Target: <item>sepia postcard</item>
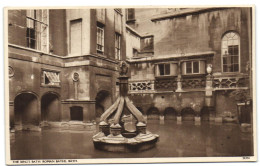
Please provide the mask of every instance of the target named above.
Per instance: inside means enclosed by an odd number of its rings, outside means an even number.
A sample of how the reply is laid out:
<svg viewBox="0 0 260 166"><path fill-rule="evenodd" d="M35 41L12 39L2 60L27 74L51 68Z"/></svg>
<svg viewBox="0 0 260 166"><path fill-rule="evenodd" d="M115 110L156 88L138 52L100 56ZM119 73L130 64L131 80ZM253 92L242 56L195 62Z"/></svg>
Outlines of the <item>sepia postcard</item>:
<svg viewBox="0 0 260 166"><path fill-rule="evenodd" d="M255 6L145 6L67 7L22 7L13 7L5 8L5 90L5 109L6 165L65 164L132 163L212 162L243 161L257 161L255 79Z"/></svg>

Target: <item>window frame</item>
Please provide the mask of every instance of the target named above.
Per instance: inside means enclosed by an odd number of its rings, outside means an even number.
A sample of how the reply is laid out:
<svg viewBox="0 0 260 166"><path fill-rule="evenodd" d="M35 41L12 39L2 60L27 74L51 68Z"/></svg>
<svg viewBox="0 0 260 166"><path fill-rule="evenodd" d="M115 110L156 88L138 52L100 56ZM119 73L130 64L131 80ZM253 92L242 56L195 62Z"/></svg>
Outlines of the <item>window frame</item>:
<svg viewBox="0 0 260 166"><path fill-rule="evenodd" d="M97 40L96 43L96 50L98 54L102 54L103 56L104 52L105 42L104 43L105 39L105 26L103 24L99 23L97 23L97 27L96 40ZM102 31L102 35L101 36L99 35L99 31L97 30L101 30ZM100 38L101 38L101 43L102 44L98 43ZM102 49L97 48L99 47L100 45Z"/></svg>
<svg viewBox="0 0 260 166"><path fill-rule="evenodd" d="M49 10L47 9L31 9L33 10L27 9L29 10L26 10L26 47L32 49L38 50L44 52L49 52ZM35 35L34 33L35 38L31 38L31 30L34 30ZM31 40L34 40L34 46L31 46ZM31 27L31 24L33 24L33 27ZM41 16L38 18L36 17ZM33 14L30 13L34 12L33 13ZM45 34L45 35L42 34L46 33ZM45 45L45 50L44 48ZM44 38L45 36L45 40Z"/></svg>
<svg viewBox="0 0 260 166"><path fill-rule="evenodd" d="M116 32L115 35L115 59L120 60L122 59L121 54L121 34L120 34ZM118 41L117 39L118 37Z"/></svg>
<svg viewBox="0 0 260 166"><path fill-rule="evenodd" d="M185 65L185 74L183 75L194 75L201 74L201 69L200 64L201 66L200 62L201 64L201 60L191 60L189 61L184 61ZM198 72L195 73L194 70L194 63L198 63ZM191 63L191 67L189 68L191 68L191 72L188 73L187 70L187 63Z"/></svg>
<svg viewBox="0 0 260 166"><path fill-rule="evenodd" d="M60 88L61 86L61 71L54 70L50 69L42 68L41 71L41 86L43 87L47 87ZM45 80L46 74L43 72L50 72L57 73L59 78L59 84L57 85L45 84Z"/></svg>
<svg viewBox="0 0 260 166"><path fill-rule="evenodd" d="M222 36L221 41L221 67L222 73L240 73L241 71L241 58L240 51L241 53L240 46L241 44L240 37L239 33L238 33L234 31L228 31ZM238 54L237 55L229 54L229 46L233 46L231 47L237 46L238 52ZM228 67L229 65L232 67L229 67L235 69L234 65L238 65L238 70L236 71L228 71ZM233 57L237 57L238 59L238 63L231 63ZM224 58L227 58L227 62L229 57L230 59L230 64L224 64ZM235 43L237 42L237 45L233 44L234 45L229 44L229 40L230 41L233 40L232 42ZM224 66L226 65L227 67L227 71L224 71ZM226 49L224 46L224 42L227 42L226 47L227 45ZM231 36L233 32L234 36L230 37L230 34ZM237 39L234 39L234 37L237 37Z"/></svg>
<svg viewBox="0 0 260 166"><path fill-rule="evenodd" d="M158 72L157 76L160 76L158 77L163 76L171 76L171 67L170 63L160 63L158 64L157 65L157 71L158 69L157 74ZM163 70L164 74L162 76L161 74L160 67L158 66L163 65ZM169 74L166 74L166 65L169 65Z"/></svg>

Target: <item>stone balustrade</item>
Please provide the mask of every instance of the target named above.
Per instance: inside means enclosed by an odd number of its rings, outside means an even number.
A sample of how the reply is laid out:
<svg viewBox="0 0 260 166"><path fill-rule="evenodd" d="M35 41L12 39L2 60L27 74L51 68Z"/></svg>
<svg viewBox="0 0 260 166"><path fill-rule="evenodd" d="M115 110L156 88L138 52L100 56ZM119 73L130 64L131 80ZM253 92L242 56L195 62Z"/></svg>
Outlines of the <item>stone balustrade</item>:
<svg viewBox="0 0 260 166"><path fill-rule="evenodd" d="M150 81L152 80L148 81L133 81L129 82L129 91L131 92L146 91L153 91L154 89L154 81Z"/></svg>
<svg viewBox="0 0 260 166"><path fill-rule="evenodd" d="M207 78L207 76L203 76L201 77L191 78L187 77L181 78L172 78L162 79L138 81L129 81L129 91L132 92L149 92L158 91L163 90L161 91L169 90L176 91L179 87L179 91L193 89L197 89L212 88L213 91L216 90L236 89L247 88L247 78L242 76L238 77L216 77L212 76ZM208 83L207 85L207 82L211 82L210 84ZM179 86L178 88L178 84L180 84Z"/></svg>

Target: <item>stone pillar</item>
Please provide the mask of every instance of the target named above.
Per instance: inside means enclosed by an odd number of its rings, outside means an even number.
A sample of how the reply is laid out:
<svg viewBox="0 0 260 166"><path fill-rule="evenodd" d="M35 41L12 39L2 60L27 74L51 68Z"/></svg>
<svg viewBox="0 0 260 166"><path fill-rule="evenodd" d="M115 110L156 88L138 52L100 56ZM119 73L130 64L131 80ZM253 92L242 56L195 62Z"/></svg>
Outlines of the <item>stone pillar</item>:
<svg viewBox="0 0 260 166"><path fill-rule="evenodd" d="M162 115L160 115L160 124L164 124L164 116Z"/></svg>
<svg viewBox="0 0 260 166"><path fill-rule="evenodd" d="M15 123L15 119L14 115L15 117L14 112L14 103L15 102L11 101L9 103L9 120L10 122L9 123L11 132L14 132Z"/></svg>
<svg viewBox="0 0 260 166"><path fill-rule="evenodd" d="M182 116L178 115L177 118L177 124L181 124L182 122Z"/></svg>
<svg viewBox="0 0 260 166"><path fill-rule="evenodd" d="M110 134L109 128L109 124L107 124L107 123L103 121L99 123L99 132L103 132L106 136Z"/></svg>
<svg viewBox="0 0 260 166"><path fill-rule="evenodd" d="M37 103L37 114L38 122L37 122L35 127L34 127L30 130L37 131L41 131L41 127L40 124L42 119L41 116L41 100L38 100Z"/></svg>
<svg viewBox="0 0 260 166"><path fill-rule="evenodd" d="M146 124L141 122L138 122L136 126L138 134L142 133L140 134L146 134Z"/></svg>
<svg viewBox="0 0 260 166"><path fill-rule="evenodd" d="M127 96L128 94L128 77L126 76L121 76L117 79L119 79L119 88L120 96Z"/></svg>
<svg viewBox="0 0 260 166"><path fill-rule="evenodd" d="M118 124L112 124L110 127L110 132L113 136L117 136L121 134L122 127Z"/></svg>
<svg viewBox="0 0 260 166"><path fill-rule="evenodd" d="M182 76L181 69L181 62L179 62L178 65L178 70L177 83L177 87L176 92L182 92L182 78L181 74Z"/></svg>
<svg viewBox="0 0 260 166"><path fill-rule="evenodd" d="M195 125L200 125L201 123L201 117L199 116L195 116L194 119Z"/></svg>
<svg viewBox="0 0 260 166"><path fill-rule="evenodd" d="M206 76L206 80L205 95L205 107L208 109L209 113L209 120L211 121L215 121L215 116L214 103L213 88L213 78L211 74L209 74Z"/></svg>

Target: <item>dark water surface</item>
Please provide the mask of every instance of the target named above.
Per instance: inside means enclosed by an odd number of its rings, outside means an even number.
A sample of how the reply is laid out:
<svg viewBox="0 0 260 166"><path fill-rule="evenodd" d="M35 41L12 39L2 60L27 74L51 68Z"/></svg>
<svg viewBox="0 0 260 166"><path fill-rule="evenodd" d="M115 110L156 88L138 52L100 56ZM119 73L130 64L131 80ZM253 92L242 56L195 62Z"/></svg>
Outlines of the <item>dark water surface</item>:
<svg viewBox="0 0 260 166"><path fill-rule="evenodd" d="M146 151L135 153L117 153L100 151L95 149L92 142L92 137L97 131L62 131L59 129L50 129L42 130L42 132L34 132L26 131L11 133L11 160L28 159L76 159L99 158L122 158L129 157L133 158L156 157L202 157L225 156L249 156L253 155L253 138L252 133L242 133L238 124L228 124L228 123L219 125L215 124L210 124L209 122L201 123L201 125L194 125L194 122L182 122L182 124L176 124L176 122L165 122L163 125L155 121L148 123L148 130L154 133L159 134L160 138L155 148Z"/></svg>

